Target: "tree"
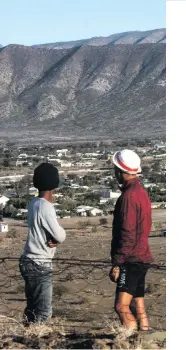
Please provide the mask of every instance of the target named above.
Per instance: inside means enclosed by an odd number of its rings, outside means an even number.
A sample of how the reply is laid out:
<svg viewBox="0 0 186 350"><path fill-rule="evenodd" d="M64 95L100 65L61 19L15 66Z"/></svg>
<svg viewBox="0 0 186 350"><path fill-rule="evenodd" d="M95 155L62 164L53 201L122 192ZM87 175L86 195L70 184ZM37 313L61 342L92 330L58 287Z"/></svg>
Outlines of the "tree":
<svg viewBox="0 0 186 350"><path fill-rule="evenodd" d="M68 196L69 198L73 198L76 192L76 189L75 189L68 187L64 187L60 189L59 192L65 196Z"/></svg>
<svg viewBox="0 0 186 350"><path fill-rule="evenodd" d="M11 204L17 209L26 209L29 201L30 201L30 198L15 198L11 200L10 199L9 204Z"/></svg>
<svg viewBox="0 0 186 350"><path fill-rule="evenodd" d="M118 185L115 179L113 179L109 181L108 186L114 191L116 191L118 189Z"/></svg>
<svg viewBox="0 0 186 350"><path fill-rule="evenodd" d="M0 204L0 222L3 221L3 206L4 205Z"/></svg>
<svg viewBox="0 0 186 350"><path fill-rule="evenodd" d="M6 217L10 217L15 218L18 212L18 210L11 204L9 204L5 206L4 210L4 214Z"/></svg>
<svg viewBox="0 0 186 350"><path fill-rule="evenodd" d="M59 209L62 211L68 211L66 210L70 211L76 208L77 204L77 202L73 200L65 198L65 199L60 200L59 205L60 203Z"/></svg>
<svg viewBox="0 0 186 350"><path fill-rule="evenodd" d="M19 182L16 182L14 188L18 197L18 198L24 195L29 195L29 189L31 181L31 179L29 175L24 176Z"/></svg>
<svg viewBox="0 0 186 350"><path fill-rule="evenodd" d="M6 153L4 154L3 165L5 167L10 167L11 162L11 158L10 153Z"/></svg>

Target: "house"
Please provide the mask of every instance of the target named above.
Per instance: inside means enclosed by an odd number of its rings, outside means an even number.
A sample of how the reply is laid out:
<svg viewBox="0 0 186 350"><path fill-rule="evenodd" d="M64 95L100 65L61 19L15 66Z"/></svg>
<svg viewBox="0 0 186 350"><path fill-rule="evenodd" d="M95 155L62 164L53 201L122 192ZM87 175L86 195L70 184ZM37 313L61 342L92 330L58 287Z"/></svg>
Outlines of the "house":
<svg viewBox="0 0 186 350"><path fill-rule="evenodd" d="M100 155L97 153L85 153L85 157L87 158L88 157L92 158L91 159L95 157L98 157Z"/></svg>
<svg viewBox="0 0 186 350"><path fill-rule="evenodd" d="M62 149L60 150L56 150L57 155L58 157L65 156L67 155L68 149Z"/></svg>
<svg viewBox="0 0 186 350"><path fill-rule="evenodd" d="M157 144L156 143L154 147L157 149L165 149L166 148L166 144L162 142L163 143Z"/></svg>
<svg viewBox="0 0 186 350"><path fill-rule="evenodd" d="M77 215L83 217L87 217L87 212L84 210L83 210L80 212L81 211L77 212Z"/></svg>
<svg viewBox="0 0 186 350"><path fill-rule="evenodd" d="M91 216L102 216L103 214L103 210L101 210L97 208L92 208L89 212L88 210L88 214Z"/></svg>
<svg viewBox="0 0 186 350"><path fill-rule="evenodd" d="M99 204L101 205L107 203L109 200L109 198L101 198Z"/></svg>
<svg viewBox="0 0 186 350"><path fill-rule="evenodd" d="M56 193L55 192L54 197L59 198L63 198L64 196L64 195L60 193Z"/></svg>
<svg viewBox="0 0 186 350"><path fill-rule="evenodd" d="M87 211L92 209L93 207L82 205L79 206L75 209L78 210L83 210Z"/></svg>
<svg viewBox="0 0 186 350"><path fill-rule="evenodd" d="M113 192L109 190L105 190L107 191L102 191L101 196L104 198L112 199L116 199L120 197L121 193L122 192Z"/></svg>
<svg viewBox="0 0 186 350"><path fill-rule="evenodd" d="M27 154L20 154L19 156L18 154L18 159L27 160L28 156Z"/></svg>
<svg viewBox="0 0 186 350"><path fill-rule="evenodd" d="M157 209L161 206L161 202L157 203L151 203L151 209Z"/></svg>
<svg viewBox="0 0 186 350"><path fill-rule="evenodd" d="M72 167L72 163L70 162L60 161L61 168L62 167Z"/></svg>
<svg viewBox="0 0 186 350"><path fill-rule="evenodd" d="M153 156L149 155L144 157L143 158L143 162L152 162L154 158Z"/></svg>
<svg viewBox="0 0 186 350"><path fill-rule="evenodd" d="M116 199L120 197L121 195L121 191L117 192L112 192L111 190L110 195L110 199Z"/></svg>
<svg viewBox="0 0 186 350"><path fill-rule="evenodd" d="M61 160L57 158L51 158L47 157L48 162L54 165L55 167L55 165L59 165L60 164L61 166Z"/></svg>
<svg viewBox="0 0 186 350"><path fill-rule="evenodd" d="M156 187L158 186L156 184L144 181L144 183L143 184L145 188Z"/></svg>
<svg viewBox="0 0 186 350"><path fill-rule="evenodd" d="M75 210L75 211L78 216L82 216L85 217L87 216L87 212L91 211L93 209L94 208L89 206L85 206L81 205L83 206L78 206Z"/></svg>
<svg viewBox="0 0 186 350"><path fill-rule="evenodd" d="M86 161L88 162L80 162L76 163L76 166L79 167L90 167L94 165L92 164L94 163L90 162Z"/></svg>
<svg viewBox="0 0 186 350"><path fill-rule="evenodd" d="M34 187L30 187L29 190L29 195L34 196L36 197L38 194L38 190Z"/></svg>
<svg viewBox="0 0 186 350"><path fill-rule="evenodd" d="M0 223L0 233L7 233L8 231L8 224L4 223Z"/></svg>
<svg viewBox="0 0 186 350"><path fill-rule="evenodd" d="M90 216L101 216L103 215L103 211L97 208L86 206L81 206L77 207L75 211L78 216L85 216L83 217Z"/></svg>
<svg viewBox="0 0 186 350"><path fill-rule="evenodd" d="M17 214L16 217L21 220L25 220L27 218L28 210L26 209L19 209Z"/></svg>
<svg viewBox="0 0 186 350"><path fill-rule="evenodd" d="M71 183L70 186L71 188L76 189L80 188L80 185L73 183Z"/></svg>
<svg viewBox="0 0 186 350"><path fill-rule="evenodd" d="M28 163L27 159L22 159L24 158L17 160L16 163L16 167L26 165L28 165Z"/></svg>
<svg viewBox="0 0 186 350"><path fill-rule="evenodd" d="M166 158L166 153L162 154L156 155L155 154L154 159L159 159Z"/></svg>
<svg viewBox="0 0 186 350"><path fill-rule="evenodd" d="M87 215L87 213L85 209L81 208L78 209L78 207L75 211L77 215L77 216L86 217Z"/></svg>
<svg viewBox="0 0 186 350"><path fill-rule="evenodd" d="M166 193L166 188L161 188L160 191L162 193Z"/></svg>
<svg viewBox="0 0 186 350"><path fill-rule="evenodd" d="M4 196L0 196L0 207L4 208L9 201L10 199L8 197Z"/></svg>

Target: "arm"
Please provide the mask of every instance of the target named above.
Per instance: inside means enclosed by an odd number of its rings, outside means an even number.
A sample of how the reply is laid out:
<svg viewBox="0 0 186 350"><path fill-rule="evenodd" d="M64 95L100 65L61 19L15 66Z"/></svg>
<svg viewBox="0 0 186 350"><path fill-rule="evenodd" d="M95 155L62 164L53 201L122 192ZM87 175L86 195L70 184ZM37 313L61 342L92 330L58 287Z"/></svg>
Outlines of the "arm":
<svg viewBox="0 0 186 350"><path fill-rule="evenodd" d="M136 243L136 224L137 208L136 203L130 195L122 198L120 205L118 219L120 223L118 227L118 232L113 232L113 242L116 242L112 246L111 256L113 265L120 265L124 263L128 257L132 255L133 249Z"/></svg>
<svg viewBox="0 0 186 350"><path fill-rule="evenodd" d="M52 206L50 206L48 210L48 207L47 210L43 210L42 221L42 225L43 227L51 236L57 243L61 243L65 240L66 236L65 230L60 226L57 220L57 219L54 207Z"/></svg>

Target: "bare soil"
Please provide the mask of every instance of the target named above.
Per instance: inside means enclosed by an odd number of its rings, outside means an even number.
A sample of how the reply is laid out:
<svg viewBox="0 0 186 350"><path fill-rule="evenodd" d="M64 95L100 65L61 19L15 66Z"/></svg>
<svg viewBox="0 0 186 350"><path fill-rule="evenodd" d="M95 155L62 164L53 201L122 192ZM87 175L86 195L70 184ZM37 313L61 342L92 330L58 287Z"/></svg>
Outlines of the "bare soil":
<svg viewBox="0 0 186 350"><path fill-rule="evenodd" d="M91 333L99 332L103 329L109 329L115 322L118 323L118 318L114 311L114 306L115 284L110 281L108 277L108 273L110 268L110 250L112 217L107 217L108 222L104 227L99 224L100 217L94 218L77 218L60 220L61 225L66 229L67 235L66 241L62 244L58 246L53 265L54 278L53 297L53 318L58 320L58 327L65 327L66 331L75 334L87 334L91 329ZM22 313L25 306L24 285L19 272L18 265L18 260L26 238L27 228L24 222L9 221L9 238L5 237L0 237L1 242L0 251L0 314L21 320ZM165 269L158 268L155 266L148 270L146 282L146 306L150 321L150 326L157 331L161 331L165 330L165 306L166 284L166 274ZM157 236L157 232L152 232L149 242L153 253L154 263L161 267L165 265L166 238ZM165 222L165 210L153 210L153 221L158 222L163 225ZM10 256L13 259L2 259Z"/></svg>

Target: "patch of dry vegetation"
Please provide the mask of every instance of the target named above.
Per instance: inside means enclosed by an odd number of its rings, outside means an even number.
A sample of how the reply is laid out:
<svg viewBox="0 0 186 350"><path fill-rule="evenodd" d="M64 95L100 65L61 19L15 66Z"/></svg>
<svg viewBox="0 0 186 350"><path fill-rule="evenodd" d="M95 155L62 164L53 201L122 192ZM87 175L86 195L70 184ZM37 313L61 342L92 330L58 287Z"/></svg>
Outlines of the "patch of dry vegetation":
<svg viewBox="0 0 186 350"><path fill-rule="evenodd" d="M138 350L145 349L156 349L165 348L164 333L159 335L160 341L157 334L155 337L145 339L140 333L135 333L120 326L117 322L108 324L108 328L103 329L100 331L90 331L86 334L78 333L74 329L70 327L65 319L55 317L49 320L46 324L34 325L34 324L27 328L21 323L21 317L19 321L2 315L0 315L0 350L5 348L10 349L16 348L23 349L31 349L35 348L42 349L69 349L67 348L76 349L80 348L95 349L134 349Z"/></svg>

